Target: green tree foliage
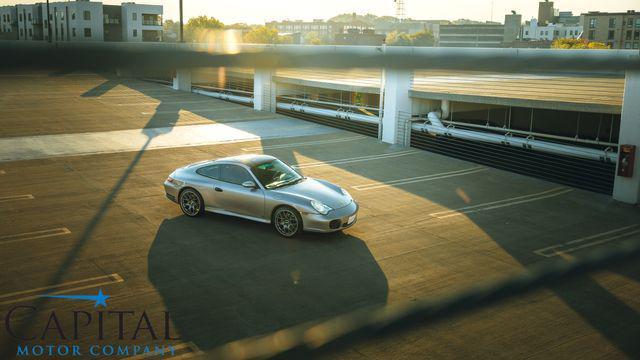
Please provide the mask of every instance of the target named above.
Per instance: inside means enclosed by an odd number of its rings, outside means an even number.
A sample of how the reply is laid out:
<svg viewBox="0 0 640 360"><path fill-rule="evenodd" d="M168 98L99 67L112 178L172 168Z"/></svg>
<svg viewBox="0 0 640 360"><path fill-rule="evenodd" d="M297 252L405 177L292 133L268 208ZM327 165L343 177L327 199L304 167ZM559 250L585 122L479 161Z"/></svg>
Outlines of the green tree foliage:
<svg viewBox="0 0 640 360"><path fill-rule="evenodd" d="M244 42L248 43L263 44L288 44L293 42L291 36L280 36L275 28L264 26L255 26L249 31L244 35Z"/></svg>
<svg viewBox="0 0 640 360"><path fill-rule="evenodd" d="M428 30L424 30L413 34L409 34L395 31L388 34L385 41L386 44L392 46L434 46L435 40L433 34Z"/></svg>
<svg viewBox="0 0 640 360"><path fill-rule="evenodd" d="M318 33L316 32L309 32L304 35L304 43L310 45L321 45L323 42Z"/></svg>
<svg viewBox="0 0 640 360"><path fill-rule="evenodd" d="M224 24L216 18L203 15L189 19L184 27L184 31L185 41L190 42L203 42L209 37L212 32L219 30L224 29Z"/></svg>
<svg viewBox="0 0 640 360"><path fill-rule="evenodd" d="M560 38L553 41L551 47L557 49L609 49L609 46L601 42L589 41L586 39Z"/></svg>
<svg viewBox="0 0 640 360"><path fill-rule="evenodd" d="M179 27L180 23L179 22L168 19L163 22L163 41L168 42L174 42L179 41Z"/></svg>

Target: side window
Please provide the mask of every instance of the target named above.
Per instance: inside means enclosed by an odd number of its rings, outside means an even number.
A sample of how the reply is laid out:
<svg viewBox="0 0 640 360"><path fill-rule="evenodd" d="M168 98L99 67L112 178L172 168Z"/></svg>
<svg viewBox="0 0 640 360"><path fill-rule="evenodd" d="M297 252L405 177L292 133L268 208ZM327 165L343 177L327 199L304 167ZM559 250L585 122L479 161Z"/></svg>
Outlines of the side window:
<svg viewBox="0 0 640 360"><path fill-rule="evenodd" d="M236 165L228 165L226 164L221 166L221 180L227 182L240 185L246 181L254 181L250 174L245 169L240 166Z"/></svg>
<svg viewBox="0 0 640 360"><path fill-rule="evenodd" d="M203 176L218 180L220 179L220 165L212 165L208 166L202 167L196 170L196 173Z"/></svg>

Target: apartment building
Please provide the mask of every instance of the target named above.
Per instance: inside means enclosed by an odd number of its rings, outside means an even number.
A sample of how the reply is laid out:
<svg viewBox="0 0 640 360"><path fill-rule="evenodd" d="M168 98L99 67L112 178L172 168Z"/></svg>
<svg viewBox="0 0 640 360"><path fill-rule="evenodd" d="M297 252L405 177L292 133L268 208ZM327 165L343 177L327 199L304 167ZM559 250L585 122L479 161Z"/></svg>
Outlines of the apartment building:
<svg viewBox="0 0 640 360"><path fill-rule="evenodd" d="M629 10L625 12L601 12L595 11L581 14L581 24L584 29L584 37L591 41L601 42L607 44L610 48L617 49L640 49L640 11Z"/></svg>
<svg viewBox="0 0 640 360"><path fill-rule="evenodd" d="M163 7L160 5L146 5L131 3L124 3L121 5L122 27L122 41L129 42L155 42L162 41L162 21Z"/></svg>
<svg viewBox="0 0 640 360"><path fill-rule="evenodd" d="M0 40L18 40L17 15L17 10L15 6L0 6Z"/></svg>
<svg viewBox="0 0 640 360"><path fill-rule="evenodd" d="M526 22L522 29L522 39L530 41L552 41L559 38L579 38L583 30L581 25L577 24L559 24L549 23L545 25L540 24L534 17L531 21Z"/></svg>
<svg viewBox="0 0 640 360"><path fill-rule="evenodd" d="M443 47L479 47L492 48L509 46L519 38L521 19L521 15L513 13L505 15L505 24L496 23L474 24L454 24L440 25L438 40L438 46Z"/></svg>
<svg viewBox="0 0 640 360"><path fill-rule="evenodd" d="M141 5L133 3L124 3L120 5L104 5L100 2L94 2L86 0L78 0L65 2L50 2L48 8L46 3L0 7L1 20L0 30L8 29L15 30L15 35L8 36L14 32L0 32L0 39L11 39L31 41L50 41L54 42L65 41L128 41L132 42L147 41L162 41L162 19L163 7L159 5Z"/></svg>
<svg viewBox="0 0 640 360"><path fill-rule="evenodd" d="M291 21L287 20L278 22L274 21L266 23L266 26L275 28L281 34L300 34L300 38L304 38L307 33L313 32L317 33L320 38L329 39L333 39L336 34L343 34L346 27L346 24L338 22L319 20L321 19L315 19L312 21Z"/></svg>

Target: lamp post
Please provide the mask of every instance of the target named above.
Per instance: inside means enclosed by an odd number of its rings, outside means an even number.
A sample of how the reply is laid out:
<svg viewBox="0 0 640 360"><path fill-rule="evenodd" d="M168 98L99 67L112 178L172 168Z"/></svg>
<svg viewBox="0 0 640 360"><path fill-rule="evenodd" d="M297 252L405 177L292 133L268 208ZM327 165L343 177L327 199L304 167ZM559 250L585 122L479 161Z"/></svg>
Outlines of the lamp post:
<svg viewBox="0 0 640 360"><path fill-rule="evenodd" d="M48 42L51 43L52 41L52 34L50 21L50 17L49 0L47 0L46 3L46 11L47 9L46 20L47 26Z"/></svg>
<svg viewBox="0 0 640 360"><path fill-rule="evenodd" d="M179 7L180 25L180 42L184 42L183 25L183 0L179 0Z"/></svg>

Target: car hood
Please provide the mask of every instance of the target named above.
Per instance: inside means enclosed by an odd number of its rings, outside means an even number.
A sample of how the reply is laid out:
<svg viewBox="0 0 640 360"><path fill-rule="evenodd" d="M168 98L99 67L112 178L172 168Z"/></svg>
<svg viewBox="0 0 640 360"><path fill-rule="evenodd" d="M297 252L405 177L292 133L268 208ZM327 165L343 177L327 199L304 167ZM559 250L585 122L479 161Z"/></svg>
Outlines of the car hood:
<svg viewBox="0 0 640 360"><path fill-rule="evenodd" d="M349 196L345 196L341 191L340 187L325 181L310 178L306 178L299 183L272 190L276 193L304 197L310 200L317 200L334 209L339 209L349 204L352 200Z"/></svg>

